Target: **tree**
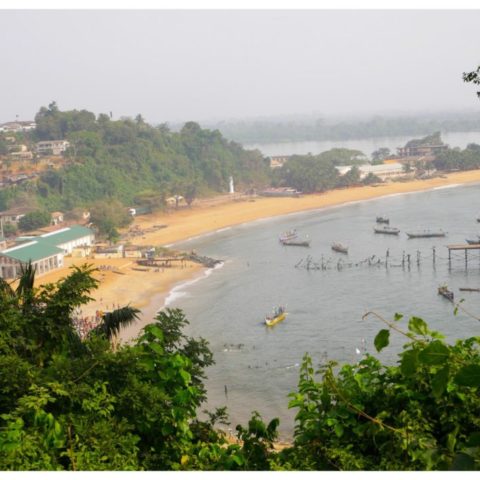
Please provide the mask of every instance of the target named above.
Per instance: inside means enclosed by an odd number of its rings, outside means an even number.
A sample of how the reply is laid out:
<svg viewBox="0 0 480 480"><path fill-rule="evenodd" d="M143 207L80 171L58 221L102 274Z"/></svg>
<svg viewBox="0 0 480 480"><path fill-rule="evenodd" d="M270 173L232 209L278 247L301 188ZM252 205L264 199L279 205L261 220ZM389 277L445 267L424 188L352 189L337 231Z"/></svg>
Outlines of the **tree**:
<svg viewBox="0 0 480 480"><path fill-rule="evenodd" d="M386 148L387 147L382 147L372 152L371 156L372 160L372 164L380 164L391 154L390 149Z"/></svg>
<svg viewBox="0 0 480 480"><path fill-rule="evenodd" d="M90 219L101 235L104 235L108 238L113 241L119 238L117 228L127 226L133 220L124 206L117 199L113 199L108 201L103 200L95 202L91 207L90 212L91 214Z"/></svg>
<svg viewBox="0 0 480 480"><path fill-rule="evenodd" d="M49 211L40 210L36 210L26 214L19 220L18 225L20 230L24 231L28 231L47 226L51 223L51 217Z"/></svg>
<svg viewBox="0 0 480 480"><path fill-rule="evenodd" d="M431 331L423 320L417 317L410 318L407 331L398 325L403 316L396 313L394 321L387 321L373 313L369 313L387 323L388 329L381 329L373 341L378 352L388 346L390 332L399 333L408 340L395 366L385 365L369 353L357 364L347 364L338 369L333 361L319 368L320 381L316 379L311 359L306 355L301 368L298 391L291 394L290 408L298 408L293 448L283 452L284 461L291 461L296 469L375 470L421 470L480 469L480 443L478 413L480 406L480 360L479 337L474 337L448 344L438 332Z"/></svg>
<svg viewBox="0 0 480 480"><path fill-rule="evenodd" d="M475 85L480 85L480 66L478 66L476 70L470 72L464 73L463 74L463 81L469 83L471 83ZM480 91L477 91L477 95L480 99Z"/></svg>

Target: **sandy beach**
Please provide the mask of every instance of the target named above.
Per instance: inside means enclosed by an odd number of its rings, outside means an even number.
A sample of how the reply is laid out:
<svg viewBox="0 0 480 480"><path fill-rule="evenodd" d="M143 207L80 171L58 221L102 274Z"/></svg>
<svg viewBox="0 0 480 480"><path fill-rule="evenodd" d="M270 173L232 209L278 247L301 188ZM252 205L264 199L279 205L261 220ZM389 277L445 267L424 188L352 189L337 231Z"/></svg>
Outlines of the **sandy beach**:
<svg viewBox="0 0 480 480"><path fill-rule="evenodd" d="M168 227L137 236L131 242L137 245L168 245L227 227L241 224L264 218L378 198L383 196L428 190L440 187L480 182L480 170L454 173L433 179L386 183L378 185L335 190L320 194L305 195L299 198L273 198L233 196L225 196L194 202L191 208L186 208L167 213L163 212L136 218L134 224L143 230L151 228L153 225L164 224ZM87 259L65 258L65 268L37 278L39 284L54 282L68 274L68 266L88 263L102 269L95 273L100 282L99 288L91 294L94 299L81 310L86 315L94 314L96 310L107 310L114 306L121 306L129 304L142 310L142 320L122 332L121 339L127 341L137 336L141 329L153 319L155 312L163 306L166 296L175 286L203 274L204 268L197 264L187 263L186 268L172 268L157 272L131 270L135 265L133 259Z"/></svg>

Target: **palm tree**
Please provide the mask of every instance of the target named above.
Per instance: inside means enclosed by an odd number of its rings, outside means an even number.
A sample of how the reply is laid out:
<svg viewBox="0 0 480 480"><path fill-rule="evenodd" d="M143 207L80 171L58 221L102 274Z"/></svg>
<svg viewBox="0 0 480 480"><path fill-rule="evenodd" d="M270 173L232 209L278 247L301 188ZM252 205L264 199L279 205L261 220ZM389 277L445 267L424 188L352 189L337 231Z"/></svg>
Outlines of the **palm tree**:
<svg viewBox="0 0 480 480"><path fill-rule="evenodd" d="M89 295L91 290L97 288L98 282L93 276L95 270L90 264L79 267L74 266L70 275L53 285L46 285L38 290L34 288L36 268L30 262L21 266L21 271L16 288L0 277L0 308L8 304L12 306L22 314L27 335L39 347L45 348L48 344L52 349L59 348L66 341L72 348L77 349L81 348L82 340L80 334L74 326L72 319L75 310L92 299ZM139 310L129 306L125 306L106 313L101 318L101 323L89 333L100 335L112 342L121 329L130 325L138 319Z"/></svg>

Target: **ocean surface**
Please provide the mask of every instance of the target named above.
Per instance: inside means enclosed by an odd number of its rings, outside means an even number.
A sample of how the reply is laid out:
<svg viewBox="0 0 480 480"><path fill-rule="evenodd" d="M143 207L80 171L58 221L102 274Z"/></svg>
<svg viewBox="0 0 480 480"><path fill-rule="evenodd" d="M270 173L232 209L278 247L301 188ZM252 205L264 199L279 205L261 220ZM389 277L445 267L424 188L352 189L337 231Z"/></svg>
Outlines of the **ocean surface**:
<svg viewBox="0 0 480 480"><path fill-rule="evenodd" d="M372 152L382 147L389 148L392 153L396 153L398 147L404 146L407 142L413 138L420 138L424 135L416 135L414 136L400 136L334 141L322 141L318 142L314 141L274 143L263 143L245 144L243 148L250 149L258 149L266 156L301 154L311 153L315 155L333 148L346 148L359 150L370 158ZM459 147L463 149L470 143L476 143L480 144L480 132L447 132L441 134L442 140L452 148Z"/></svg>
<svg viewBox="0 0 480 480"><path fill-rule="evenodd" d="M427 192L397 195L352 204L268 219L221 230L213 234L176 244L179 247L224 260L224 265L191 282L177 286L167 299L168 306L183 308L190 322L187 334L208 339L217 364L207 370L208 408L227 405L233 429L237 423L246 423L255 409L268 420L279 416L281 437L286 438L293 432L295 410L288 410L288 394L296 389L302 357L308 351L317 366L328 359L340 362L357 362L366 351L376 354L372 340L384 324L372 317L361 320L366 312L373 311L391 321L396 311L406 316L398 325L405 328L409 317L413 315L424 318L431 328L442 332L450 339L480 335L480 322L461 312L454 316L454 306L436 293L438 286L446 283L455 294L455 300L466 299L461 305L475 315L480 315L480 293L459 291L459 287L480 288L480 256L478 251L469 252L467 269L463 252L454 253L449 268L447 244L465 243L465 239L480 234L480 185L438 188ZM294 229L311 240L311 248L286 247L279 244L278 237L283 231ZM377 215L389 216L391 225L402 230L399 236L374 234L373 229ZM262 320L277 305L286 305L288 313L286 320L269 329ZM405 340L401 335L392 332L391 345L379 357L393 364ZM408 239L405 232L427 228L448 231L447 238ZM309 255L316 262L326 264L326 270L309 270L294 267ZM348 256L331 251L331 242L339 242L349 247ZM387 251L389 266L385 266Z"/></svg>

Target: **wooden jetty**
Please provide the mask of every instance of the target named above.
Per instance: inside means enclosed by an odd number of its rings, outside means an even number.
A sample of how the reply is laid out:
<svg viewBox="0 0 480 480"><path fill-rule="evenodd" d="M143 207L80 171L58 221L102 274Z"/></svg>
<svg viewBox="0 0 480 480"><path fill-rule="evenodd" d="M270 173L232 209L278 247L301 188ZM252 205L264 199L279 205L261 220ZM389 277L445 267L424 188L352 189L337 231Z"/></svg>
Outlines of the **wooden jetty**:
<svg viewBox="0 0 480 480"><path fill-rule="evenodd" d="M458 289L461 291L472 292L480 292L480 288L472 288L466 287L462 287Z"/></svg>
<svg viewBox="0 0 480 480"><path fill-rule="evenodd" d="M448 256L449 266L451 263L451 252L454 251L464 251L465 263L466 268L468 265L468 251L473 250L480 250L480 244L449 244L451 245L447 245L448 252Z"/></svg>

